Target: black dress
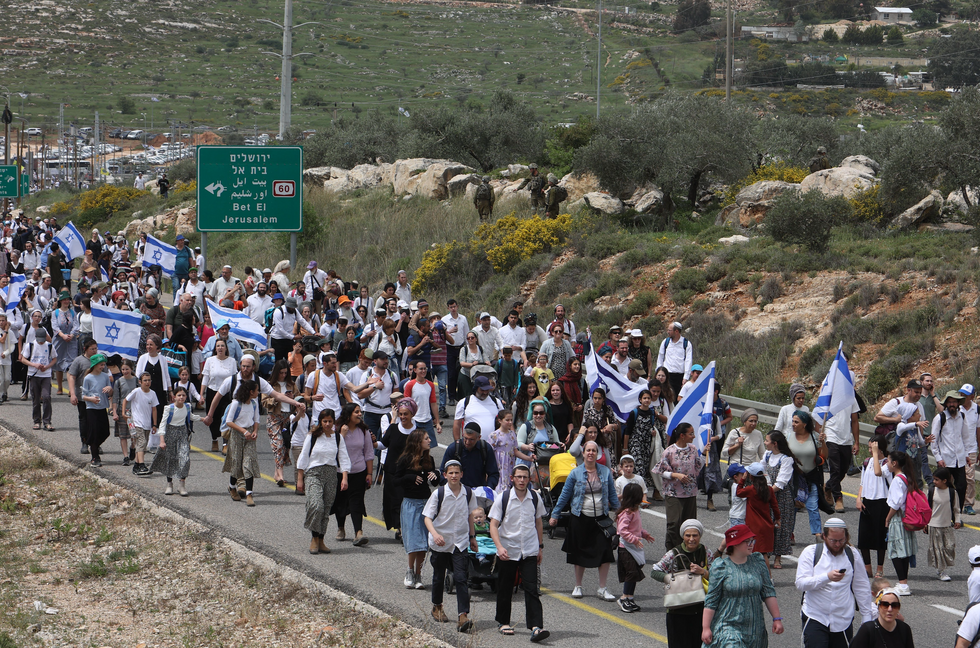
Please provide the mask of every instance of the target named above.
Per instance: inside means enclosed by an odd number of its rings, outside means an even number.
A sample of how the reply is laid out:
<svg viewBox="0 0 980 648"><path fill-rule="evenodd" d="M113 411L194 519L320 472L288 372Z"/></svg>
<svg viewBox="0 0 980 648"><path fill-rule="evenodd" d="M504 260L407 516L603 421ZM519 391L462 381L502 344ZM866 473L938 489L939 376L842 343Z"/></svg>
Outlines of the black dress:
<svg viewBox="0 0 980 648"><path fill-rule="evenodd" d="M380 442L387 448L387 454L383 466L384 473L383 496L383 516L387 529L400 529L400 512L404 491L395 482L396 468L398 460L404 451L411 430L407 435L400 427L398 423L394 423L387 428Z"/></svg>

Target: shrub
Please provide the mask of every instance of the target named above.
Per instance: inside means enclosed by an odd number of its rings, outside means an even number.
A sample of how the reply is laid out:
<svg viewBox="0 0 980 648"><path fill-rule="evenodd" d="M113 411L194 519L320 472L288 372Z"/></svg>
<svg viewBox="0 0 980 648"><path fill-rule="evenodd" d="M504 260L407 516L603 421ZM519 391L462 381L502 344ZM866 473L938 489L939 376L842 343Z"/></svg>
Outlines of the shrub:
<svg viewBox="0 0 980 648"><path fill-rule="evenodd" d="M857 222L866 223L870 223L877 226L881 224L886 217L885 206L880 194L880 188L878 184L869 189L861 192L849 200L853 211L853 220Z"/></svg>
<svg viewBox="0 0 980 648"><path fill-rule="evenodd" d="M706 280L710 283L713 283L720 280L726 276L728 271L726 265L722 263L713 262L706 268L705 273Z"/></svg>
<svg viewBox="0 0 980 648"><path fill-rule="evenodd" d="M782 161L764 165L730 186L726 192L722 201L722 206L726 206L735 202L736 195L746 187L757 182L767 180L776 180L793 183L799 183L809 174L809 170L801 167L792 166Z"/></svg>
<svg viewBox="0 0 980 648"><path fill-rule="evenodd" d="M92 226L107 220L110 215L105 207L94 207L82 211L75 217L76 225L81 231L91 228Z"/></svg>
<svg viewBox="0 0 980 648"><path fill-rule="evenodd" d="M777 298L783 294L783 286L780 277L776 276L771 276L765 280L758 292L762 299L762 306L771 303Z"/></svg>
<svg viewBox="0 0 980 648"><path fill-rule="evenodd" d="M791 192L785 193L775 199L774 204L766 216L765 225L766 232L777 242L799 244L817 252L824 252L829 245L831 229L834 225L847 219L852 208L846 199L839 197L826 198L817 188L802 194Z"/></svg>
<svg viewBox="0 0 980 648"><path fill-rule="evenodd" d="M704 272L695 268L681 268L674 273L670 280L669 284L671 295L674 301L681 304L686 303L696 294L704 293L707 289L707 280Z"/></svg>
<svg viewBox="0 0 980 648"><path fill-rule="evenodd" d="M629 272L639 267L652 264L661 263L667 258L667 250L665 246L659 243L655 243L626 251L616 262L616 266L619 270Z"/></svg>
<svg viewBox="0 0 980 648"><path fill-rule="evenodd" d="M614 255L629 249L634 245L627 233L623 231L607 231L594 234L585 239L582 252L585 256L598 259L603 259Z"/></svg>
<svg viewBox="0 0 980 648"><path fill-rule="evenodd" d="M705 251L699 245L688 245L683 248L680 259L682 264L687 267L695 267L700 265L706 257Z"/></svg>
<svg viewBox="0 0 980 648"><path fill-rule="evenodd" d="M559 295L569 293L578 288L585 287L593 287L598 266L595 260L586 258L573 258L562 266L552 271L549 275L546 283L538 288L535 297L536 301L542 304L552 303ZM594 282L592 286L584 286L590 280Z"/></svg>
<svg viewBox="0 0 980 648"><path fill-rule="evenodd" d="M835 30L828 28L823 33L821 37L822 40L828 43L836 43L840 40L838 35Z"/></svg>

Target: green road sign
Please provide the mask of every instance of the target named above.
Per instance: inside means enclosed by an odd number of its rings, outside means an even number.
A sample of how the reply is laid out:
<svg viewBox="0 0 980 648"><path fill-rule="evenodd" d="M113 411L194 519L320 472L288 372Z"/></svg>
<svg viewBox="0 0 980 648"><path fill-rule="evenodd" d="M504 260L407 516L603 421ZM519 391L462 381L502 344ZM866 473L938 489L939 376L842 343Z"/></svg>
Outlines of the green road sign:
<svg viewBox="0 0 980 648"><path fill-rule="evenodd" d="M23 198L29 197L30 193L30 174L23 170L21 171L20 196Z"/></svg>
<svg viewBox="0 0 980 648"><path fill-rule="evenodd" d="M198 146L197 151L198 230L204 232L261 231L302 231L302 196L303 152L301 147L273 146Z"/></svg>
<svg viewBox="0 0 980 648"><path fill-rule="evenodd" d="M0 165L0 198L18 198L18 170L16 165Z"/></svg>

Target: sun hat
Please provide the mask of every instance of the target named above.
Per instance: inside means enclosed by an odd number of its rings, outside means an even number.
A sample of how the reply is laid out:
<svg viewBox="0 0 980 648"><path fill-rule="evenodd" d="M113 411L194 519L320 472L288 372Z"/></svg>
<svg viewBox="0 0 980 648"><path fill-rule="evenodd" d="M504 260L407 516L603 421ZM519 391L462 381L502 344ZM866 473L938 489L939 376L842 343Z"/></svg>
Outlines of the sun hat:
<svg viewBox="0 0 980 648"><path fill-rule="evenodd" d="M746 541L756 537L756 535L747 525L739 524L728 529L725 533L726 547L730 548L738 545Z"/></svg>

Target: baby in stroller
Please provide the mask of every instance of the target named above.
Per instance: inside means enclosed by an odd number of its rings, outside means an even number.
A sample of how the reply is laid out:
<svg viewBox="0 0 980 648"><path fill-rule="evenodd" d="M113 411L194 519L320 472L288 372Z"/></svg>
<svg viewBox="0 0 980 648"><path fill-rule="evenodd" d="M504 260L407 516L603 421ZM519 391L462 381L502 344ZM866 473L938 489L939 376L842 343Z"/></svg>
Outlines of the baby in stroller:
<svg viewBox="0 0 980 648"><path fill-rule="evenodd" d="M492 565L496 552L496 547L490 535L489 526L489 522L487 518L486 512L483 508L479 507L470 512L473 520L477 543L476 561L479 566L484 567L488 567Z"/></svg>

